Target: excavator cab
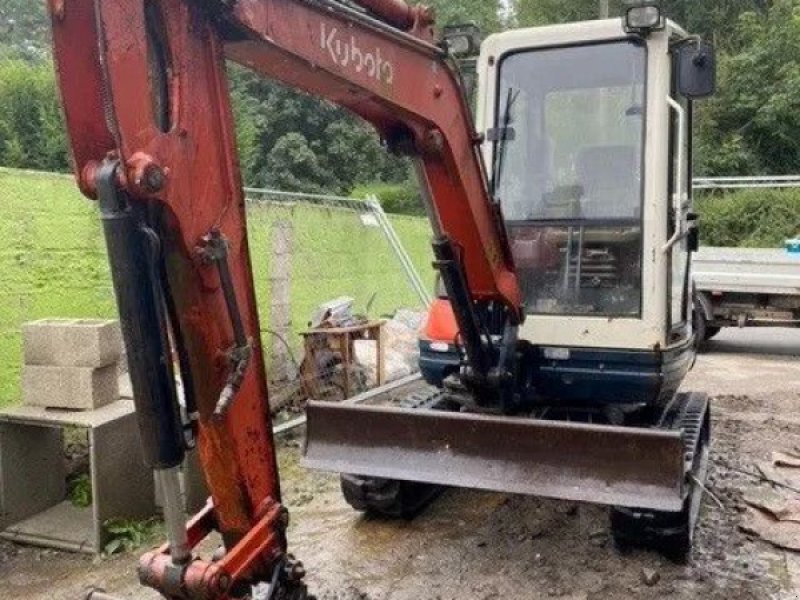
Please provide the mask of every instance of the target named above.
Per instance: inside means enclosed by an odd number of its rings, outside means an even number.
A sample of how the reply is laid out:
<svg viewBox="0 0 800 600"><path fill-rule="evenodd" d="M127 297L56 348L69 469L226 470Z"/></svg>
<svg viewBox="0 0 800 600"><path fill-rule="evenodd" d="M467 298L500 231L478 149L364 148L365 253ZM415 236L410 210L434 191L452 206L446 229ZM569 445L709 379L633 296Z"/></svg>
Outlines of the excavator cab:
<svg viewBox="0 0 800 600"><path fill-rule="evenodd" d="M523 297L525 318L518 335L524 373L537 400L546 395L553 403L608 404L630 411L647 406L663 406L674 394L693 361L691 318L690 257L698 242L691 200L691 105L695 96L680 92L684 48L712 63L713 52L670 21L661 21L654 30L626 34L624 21L617 19L513 31L490 36L483 45L479 63L478 129L487 137L482 151L490 172L494 195L500 204ZM435 362L452 365L456 358L451 339L435 339L438 327L429 327L421 346L423 366ZM433 324L446 322L440 298L430 316ZM438 374L423 368L432 384Z"/></svg>
<svg viewBox="0 0 800 600"><path fill-rule="evenodd" d="M413 495L426 499L419 482L487 489L610 504L615 539L650 543L682 556L689 550L708 453L708 401L703 395L677 392L694 361L690 282L691 256L698 242L691 197L691 118L693 101L713 92L714 50L649 8L622 18L510 31L490 36L482 44L478 61L477 129L492 196L497 204L522 295L522 316L511 337L501 328L484 330L483 343L508 350L507 371L496 371L473 387L467 338L458 330L464 303L443 271L446 292L434 302L420 346L422 374L431 387L426 399L390 407L310 405L306 461L309 466L359 474L342 476L345 496L355 508L388 514L416 511ZM497 402L471 399L491 386L508 390ZM477 311L492 323L492 306Z"/></svg>

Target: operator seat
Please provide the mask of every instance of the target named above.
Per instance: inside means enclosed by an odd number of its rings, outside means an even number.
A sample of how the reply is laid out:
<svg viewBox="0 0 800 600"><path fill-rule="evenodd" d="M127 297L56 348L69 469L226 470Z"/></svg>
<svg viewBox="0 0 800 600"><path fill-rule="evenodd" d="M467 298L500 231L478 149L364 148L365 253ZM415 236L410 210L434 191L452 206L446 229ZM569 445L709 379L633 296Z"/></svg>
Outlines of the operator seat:
<svg viewBox="0 0 800 600"><path fill-rule="evenodd" d="M579 182L585 192L582 201L582 217L587 218L615 217L620 218L637 218L640 214L640 155L635 145L604 145L584 148L578 154L576 168Z"/></svg>

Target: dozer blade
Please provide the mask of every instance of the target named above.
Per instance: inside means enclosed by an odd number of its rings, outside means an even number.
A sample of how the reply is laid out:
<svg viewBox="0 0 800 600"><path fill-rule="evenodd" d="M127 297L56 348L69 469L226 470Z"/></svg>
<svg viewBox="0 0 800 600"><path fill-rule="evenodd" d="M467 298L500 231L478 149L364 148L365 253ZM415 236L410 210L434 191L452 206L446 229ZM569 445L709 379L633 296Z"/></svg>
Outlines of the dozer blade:
<svg viewBox="0 0 800 600"><path fill-rule="evenodd" d="M426 410L309 402L307 409L307 437L303 464L310 468L337 472L548 497L662 511L681 511L685 497L684 449L681 432Z"/></svg>

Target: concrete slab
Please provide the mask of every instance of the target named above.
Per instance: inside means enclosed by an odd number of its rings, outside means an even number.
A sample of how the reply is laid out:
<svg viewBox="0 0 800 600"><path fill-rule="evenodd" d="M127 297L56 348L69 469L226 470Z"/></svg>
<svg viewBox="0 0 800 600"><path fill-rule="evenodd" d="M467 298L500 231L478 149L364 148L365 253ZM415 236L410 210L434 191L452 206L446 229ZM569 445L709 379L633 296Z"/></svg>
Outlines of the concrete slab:
<svg viewBox="0 0 800 600"><path fill-rule="evenodd" d="M109 539L104 526L108 520L118 518L131 519L148 518L156 513L152 472L144 465L133 401L121 400L94 411L64 411L32 406L22 406L0 411L0 489L3 493L4 510L2 524L5 538L63 549L99 553ZM87 431L89 444L89 462L92 490L92 507L81 509L65 501L64 447L61 436L63 427L81 427Z"/></svg>
<svg viewBox="0 0 800 600"><path fill-rule="evenodd" d="M122 399L92 411L77 411L37 406L20 405L3 409L0 413L0 422L23 423L37 425L49 425L53 427L67 426L88 427L96 427L120 418L126 415L135 414L134 401Z"/></svg>
<svg viewBox="0 0 800 600"><path fill-rule="evenodd" d="M92 553L99 552L103 548L96 548L92 511L90 507L77 507L68 501L63 501L20 522L13 524L0 533L0 537L11 541L80 552Z"/></svg>
<svg viewBox="0 0 800 600"><path fill-rule="evenodd" d="M63 436L61 429L43 428L26 424L13 425L6 422L0 422L0 529L33 515L64 499L66 492Z"/></svg>

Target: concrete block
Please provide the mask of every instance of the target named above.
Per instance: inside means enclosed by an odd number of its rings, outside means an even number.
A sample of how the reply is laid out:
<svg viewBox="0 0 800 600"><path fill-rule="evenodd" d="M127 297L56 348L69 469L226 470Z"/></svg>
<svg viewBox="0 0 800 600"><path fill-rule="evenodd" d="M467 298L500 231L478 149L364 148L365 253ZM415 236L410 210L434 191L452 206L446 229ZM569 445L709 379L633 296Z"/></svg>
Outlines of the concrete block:
<svg viewBox="0 0 800 600"><path fill-rule="evenodd" d="M110 537L105 524L111 519L140 519L152 516L156 513L152 475L141 458L139 433L133 401L121 400L94 411L68 411L21 405L0 411L0 538L14 541L68 550L94 553L102 551ZM63 429L81 428L88 439L92 502L90 507L73 506L66 496Z"/></svg>
<svg viewBox="0 0 800 600"><path fill-rule="evenodd" d="M95 523L95 536L98 548L102 548L108 540L108 534L103 526L107 520L119 518L128 519L140 519L152 516L156 511L154 485L151 471L144 463L138 426L135 413L131 412L122 417L100 424L90 429L90 441L93 451L90 457Z"/></svg>
<svg viewBox="0 0 800 600"><path fill-rule="evenodd" d="M23 324L22 328L24 344L24 363L30 365L74 367L103 367L118 362L122 352L122 337L119 322L114 320L82 319L44 319Z"/></svg>
<svg viewBox="0 0 800 600"><path fill-rule="evenodd" d="M13 425L0 422L0 530L11 524L27 518L63 500L66 493L62 430L56 429L42 428L26 424Z"/></svg>
<svg viewBox="0 0 800 600"><path fill-rule="evenodd" d="M99 368L23 365L22 388L23 402L30 406L78 410L93 410L111 403L119 399L118 373L116 363Z"/></svg>

